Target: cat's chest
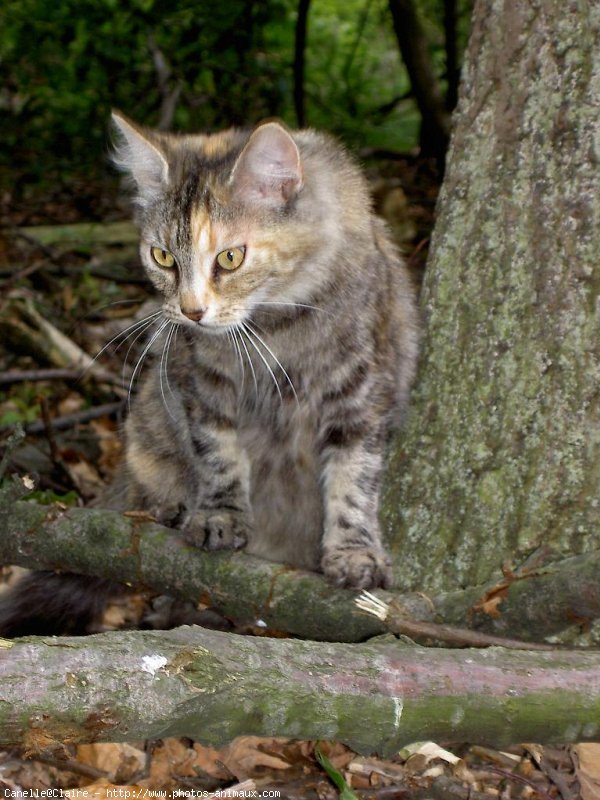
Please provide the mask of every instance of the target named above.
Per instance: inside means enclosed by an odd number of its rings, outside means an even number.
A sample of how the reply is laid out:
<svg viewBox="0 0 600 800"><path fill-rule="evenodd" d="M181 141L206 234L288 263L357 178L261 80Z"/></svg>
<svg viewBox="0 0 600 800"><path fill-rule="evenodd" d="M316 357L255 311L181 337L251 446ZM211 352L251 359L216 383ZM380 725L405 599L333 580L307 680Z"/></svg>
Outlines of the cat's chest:
<svg viewBox="0 0 600 800"><path fill-rule="evenodd" d="M326 360L323 348L299 335L295 340L291 337L268 337L264 335L244 343L236 363L237 381L241 403L254 413L286 418L297 413L300 407L306 412L315 412L326 380Z"/></svg>

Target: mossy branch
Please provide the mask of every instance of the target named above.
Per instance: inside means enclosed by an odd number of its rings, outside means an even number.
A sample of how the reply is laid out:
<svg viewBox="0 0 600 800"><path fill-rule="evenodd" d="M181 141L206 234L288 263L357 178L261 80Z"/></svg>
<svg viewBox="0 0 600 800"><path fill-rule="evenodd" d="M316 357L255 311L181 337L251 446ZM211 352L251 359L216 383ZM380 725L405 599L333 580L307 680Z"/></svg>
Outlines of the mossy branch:
<svg viewBox="0 0 600 800"><path fill-rule="evenodd" d="M358 593L329 586L321 576L267 561L239 552L208 553L186 545L175 531L137 517L102 509L67 508L15 499L15 487L8 485L0 494L0 562L34 568L63 570L110 578L133 586L208 604L240 624L264 620L268 626L310 639L356 642L386 631L382 622L357 610L353 601ZM478 587L430 599L421 594L380 592L380 596L404 610L407 617L479 628L495 634L538 640L575 623L586 625L600 616L600 550L551 565L498 588L497 602L490 603L491 617L484 602L479 611L472 611L477 600L490 595L490 587Z"/></svg>

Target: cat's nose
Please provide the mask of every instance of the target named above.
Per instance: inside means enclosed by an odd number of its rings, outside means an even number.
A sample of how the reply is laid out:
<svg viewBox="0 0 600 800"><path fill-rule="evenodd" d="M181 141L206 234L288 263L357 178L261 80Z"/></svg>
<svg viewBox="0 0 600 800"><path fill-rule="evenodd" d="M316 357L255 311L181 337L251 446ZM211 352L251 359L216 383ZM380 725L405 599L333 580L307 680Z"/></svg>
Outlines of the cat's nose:
<svg viewBox="0 0 600 800"><path fill-rule="evenodd" d="M206 309L187 310L182 307L181 309L182 313L192 321L199 322L202 318L205 313Z"/></svg>

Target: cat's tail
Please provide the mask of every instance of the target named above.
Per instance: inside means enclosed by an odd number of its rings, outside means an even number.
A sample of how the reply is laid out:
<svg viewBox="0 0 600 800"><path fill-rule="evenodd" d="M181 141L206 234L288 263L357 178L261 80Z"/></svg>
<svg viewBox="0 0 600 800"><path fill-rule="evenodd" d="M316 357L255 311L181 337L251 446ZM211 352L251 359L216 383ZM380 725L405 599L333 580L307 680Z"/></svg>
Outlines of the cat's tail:
<svg viewBox="0 0 600 800"><path fill-rule="evenodd" d="M124 587L108 579L95 578L69 573L57 573L49 571L34 571L21 578L14 586L0 595L0 637L11 638L32 635L83 635L94 631L110 598L123 593Z"/></svg>

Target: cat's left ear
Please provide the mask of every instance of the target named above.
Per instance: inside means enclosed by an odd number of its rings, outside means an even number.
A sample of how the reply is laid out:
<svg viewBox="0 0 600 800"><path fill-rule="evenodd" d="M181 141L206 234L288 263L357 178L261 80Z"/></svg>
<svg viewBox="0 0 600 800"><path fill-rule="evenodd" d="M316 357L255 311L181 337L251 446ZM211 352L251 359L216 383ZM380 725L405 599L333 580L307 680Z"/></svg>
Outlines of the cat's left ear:
<svg viewBox="0 0 600 800"><path fill-rule="evenodd" d="M283 126L275 122L267 122L255 129L235 164L231 174L231 181L237 196L246 202L259 204L276 208L284 205L301 189L303 176L300 154L294 139Z"/></svg>

